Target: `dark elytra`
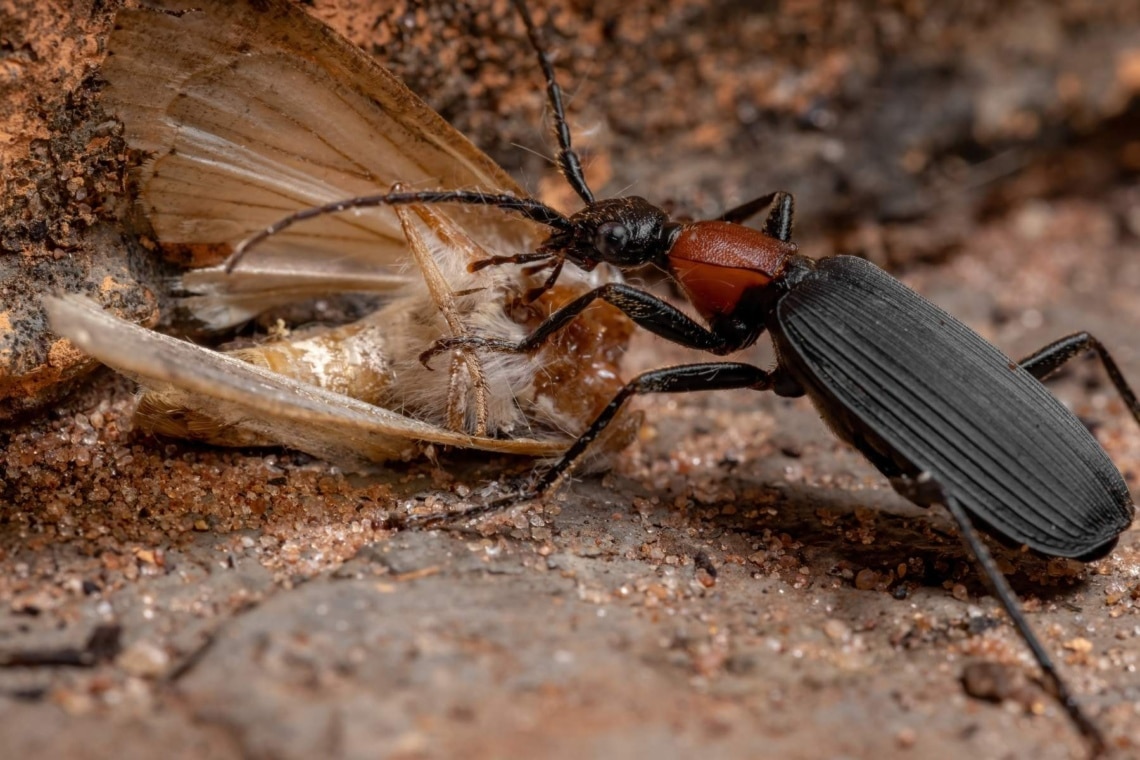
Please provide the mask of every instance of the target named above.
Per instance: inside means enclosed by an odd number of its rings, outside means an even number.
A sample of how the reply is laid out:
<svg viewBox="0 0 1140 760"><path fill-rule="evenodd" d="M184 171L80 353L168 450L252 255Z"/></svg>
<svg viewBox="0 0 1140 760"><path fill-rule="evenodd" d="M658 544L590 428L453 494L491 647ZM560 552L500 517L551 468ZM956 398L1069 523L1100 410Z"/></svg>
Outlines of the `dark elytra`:
<svg viewBox="0 0 1140 760"><path fill-rule="evenodd" d="M925 472L960 498L964 506L993 532L1048 555L1089 559L1105 555L1115 545L1118 535L1131 524L1133 508L1125 482L1088 430L1033 376L1033 367L1012 366L1008 358L970 329L865 260L841 256L821 260L779 303L768 323L783 366L810 395L835 432L858 448L889 478L913 479Z"/></svg>

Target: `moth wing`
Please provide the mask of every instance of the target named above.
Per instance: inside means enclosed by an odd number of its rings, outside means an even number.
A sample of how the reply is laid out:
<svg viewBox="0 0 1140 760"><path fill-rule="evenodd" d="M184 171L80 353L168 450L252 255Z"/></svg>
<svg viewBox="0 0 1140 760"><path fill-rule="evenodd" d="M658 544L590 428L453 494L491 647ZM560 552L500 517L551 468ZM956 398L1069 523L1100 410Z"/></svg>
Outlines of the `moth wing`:
<svg viewBox="0 0 1140 760"><path fill-rule="evenodd" d="M397 413L281 376L230 356L158 333L113 316L89 299L74 295L44 298L54 331L105 364L147 385L184 393L189 408L201 410L222 425L235 426L255 438L290 442L289 446L348 467L413 456L422 451L422 444L436 444L531 456L549 456L563 451L564 442L476 437L450 431Z"/></svg>
<svg viewBox="0 0 1140 760"><path fill-rule="evenodd" d="M103 71L107 84L104 101L124 123L129 144L151 154L141 171L141 200L162 245L190 264L205 265L220 262L240 240L296 210L364 194L382 192L398 181L407 189L459 188L523 194L508 175L374 60L287 0L158 0L159 9L122 10L117 17ZM276 272L314 293L320 287L373 291L397 286L416 274L408 269L405 243L398 219L389 207L319 216L268 238L242 262L249 273L220 282L215 275L188 276L186 286L216 298L239 291L247 302L257 288L274 288L265 272ZM481 209L446 207L445 212L490 250L525 250L532 247L540 230L534 223ZM314 261L329 277L313 276ZM293 276L307 271L307 281Z"/></svg>
<svg viewBox="0 0 1140 760"><path fill-rule="evenodd" d="M209 330L220 330L245 322L270 309L316 297L348 293L368 293L389 294L409 285L422 275L415 269L397 272L375 267L370 268L355 260L322 260L318 258L282 257L273 260L260 256L252 256L233 272L228 274L221 265L188 271L179 278L179 289L187 294L178 299L178 306Z"/></svg>

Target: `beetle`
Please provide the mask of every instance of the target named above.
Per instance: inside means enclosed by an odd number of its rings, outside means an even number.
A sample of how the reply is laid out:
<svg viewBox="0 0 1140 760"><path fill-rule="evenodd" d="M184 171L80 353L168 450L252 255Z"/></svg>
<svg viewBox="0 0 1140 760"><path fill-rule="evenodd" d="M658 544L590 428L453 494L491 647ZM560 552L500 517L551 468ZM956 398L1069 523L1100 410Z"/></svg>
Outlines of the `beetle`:
<svg viewBox="0 0 1140 760"><path fill-rule="evenodd" d="M459 349L532 353L599 299L617 307L638 325L674 343L722 356L747 347L768 332L778 355L773 370L738 362L695 363L647 372L627 383L562 458L519 497L489 504L466 515L545 495L558 486L631 397L642 394L738 389L769 391L785 397L807 396L835 434L861 452L901 493L921 507L943 504L1071 719L1098 755L1107 745L1098 727L1082 709L1024 615L978 531L1050 556L1090 561L1107 555L1133 520L1134 505L1123 477L1086 427L1047 390L1041 382L1078 354L1093 352L1139 425L1140 403L1104 345L1085 331L1059 339L1016 363L974 331L868 261L845 255L813 260L799 254L792 238L795 202L790 192L774 192L727 211L718 219L682 224L640 196L597 200L587 184L570 139L560 90L539 32L522 0L514 0L543 70L559 148L557 165L586 206L569 217L532 198L464 190L423 191L362 196L307 209L285 217L240 244L226 266L231 272L251 247L303 220L353 208L414 203L452 203L500 208L546 225L553 231L534 252L491 258L475 265L536 264L552 270L542 287L552 287L566 262L590 271L602 263L626 270L652 265L673 277L705 324L654 295L620 282L597 287L554 313L522 341L512 342L477 335L440 339L420 356L426 364L438 353ZM762 230L747 228L742 223L766 211Z"/></svg>

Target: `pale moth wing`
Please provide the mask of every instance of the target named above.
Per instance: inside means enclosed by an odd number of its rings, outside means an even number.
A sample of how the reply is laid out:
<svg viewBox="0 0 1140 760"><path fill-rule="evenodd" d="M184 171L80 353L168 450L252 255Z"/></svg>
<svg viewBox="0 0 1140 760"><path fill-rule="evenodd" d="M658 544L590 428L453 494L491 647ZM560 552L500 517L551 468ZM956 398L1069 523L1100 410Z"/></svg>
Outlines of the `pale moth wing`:
<svg viewBox="0 0 1140 760"><path fill-rule="evenodd" d="M44 299L55 329L93 357L146 385L161 385L185 394L178 398L185 406L205 410L219 426L240 429L249 444L287 440L289 446L345 466L359 468L371 462L410 457L422 452L423 444L437 444L529 455L553 455L565 448L565 440L492 439L462 434L296 380L230 356L138 326L110 314L92 300L74 295Z"/></svg>
<svg viewBox="0 0 1140 760"><path fill-rule="evenodd" d="M158 0L157 7L123 10L118 15L104 68L106 106L124 123L129 144L149 154L140 174L141 203L164 249L192 265L214 265L231 252L237 242L297 209L384 190L398 181L408 189L458 188L523 194L510 177L377 62L287 0ZM187 273L183 286L202 295L185 303L208 327L225 327L282 302L325 293L392 290L419 276L409 265L402 227L392 208L377 208L315 218L267 239L248 256L234 275L226 276L211 268ZM538 241L541 230L532 223L503 214L450 206L441 213L458 222L485 249L528 250Z"/></svg>

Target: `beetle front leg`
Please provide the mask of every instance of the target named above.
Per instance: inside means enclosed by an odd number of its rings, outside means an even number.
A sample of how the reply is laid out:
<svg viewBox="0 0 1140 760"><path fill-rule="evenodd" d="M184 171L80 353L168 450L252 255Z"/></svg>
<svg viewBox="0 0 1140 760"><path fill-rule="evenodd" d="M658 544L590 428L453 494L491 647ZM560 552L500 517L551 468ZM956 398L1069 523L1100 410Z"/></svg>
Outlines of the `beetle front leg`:
<svg viewBox="0 0 1140 760"><path fill-rule="evenodd" d="M1106 373L1138 424L1140 424L1140 401L1124 377L1115 361L1100 341L1087 332L1080 332L1060 339L1049 344L1018 362L1020 366L1039 380L1043 381L1074 357L1090 350L1095 351Z"/></svg>
<svg viewBox="0 0 1140 760"><path fill-rule="evenodd" d="M527 353L537 350L554 334L597 300L605 301L619 309L638 325L674 343L718 355L724 355L744 347L740 340L713 332L670 304L651 294L625 284L611 283L589 291L547 317L529 336L518 342L474 336L456 336L438 340L419 357L426 367L436 354L462 347L512 353Z"/></svg>

